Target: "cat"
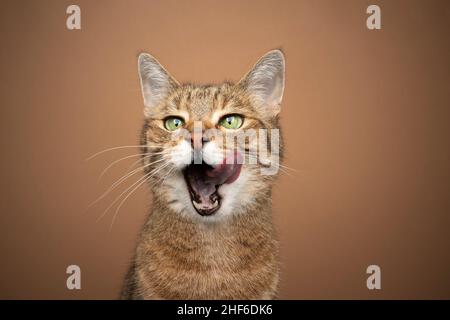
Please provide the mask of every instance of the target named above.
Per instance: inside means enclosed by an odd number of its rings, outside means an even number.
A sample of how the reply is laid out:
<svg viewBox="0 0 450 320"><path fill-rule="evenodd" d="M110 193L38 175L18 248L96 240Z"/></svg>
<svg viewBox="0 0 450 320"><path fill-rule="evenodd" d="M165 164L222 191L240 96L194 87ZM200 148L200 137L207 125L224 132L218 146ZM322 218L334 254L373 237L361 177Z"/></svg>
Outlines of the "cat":
<svg viewBox="0 0 450 320"><path fill-rule="evenodd" d="M278 242L272 220L271 193L277 174L262 174L260 170L268 164L262 156L252 163L235 159L244 159L251 147L238 152L214 137L205 138L204 132L210 128L226 134L251 130L265 129L274 131L279 129L279 115L285 83L285 58L281 50L272 50L265 54L239 82L202 86L178 83L154 57L142 52L137 59L144 106L145 122L141 133L142 159L145 174L153 194L152 209L141 232L133 260L126 276L121 295L121 299L273 299L277 297L279 278ZM278 150L271 148L270 152L282 158L281 136ZM191 134L190 138L180 135L174 138L174 133L182 130ZM203 155L200 161L192 161L196 154Z"/></svg>

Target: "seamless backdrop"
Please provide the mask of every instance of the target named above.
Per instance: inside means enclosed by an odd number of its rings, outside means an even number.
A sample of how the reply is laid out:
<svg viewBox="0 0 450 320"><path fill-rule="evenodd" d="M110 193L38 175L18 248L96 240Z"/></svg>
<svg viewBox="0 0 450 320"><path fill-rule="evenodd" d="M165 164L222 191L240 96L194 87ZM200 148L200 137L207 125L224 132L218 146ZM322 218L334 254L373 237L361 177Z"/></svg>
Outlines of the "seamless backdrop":
<svg viewBox="0 0 450 320"><path fill-rule="evenodd" d="M292 299L317 298L450 298L450 250L449 149L450 137L449 56L450 6L448 1L140 1L8 1L0 4L0 113L0 192L0 299L42 299L117 298L141 226L148 212L152 199L147 188L140 188L122 207L111 230L114 209L97 221L106 208L125 187L109 195L87 210L88 205L125 173L135 159L128 159L111 168L99 182L98 176L112 161L138 152L136 148L109 152L89 161L84 160L95 152L111 147L137 144L143 117L136 64L137 54L142 51L151 52L181 82L207 82L236 81L268 50L281 47L287 56L286 87L282 112L282 123L286 146L286 165L296 170L282 173L273 195L274 216L281 243L282 273L280 297ZM370 292L366 287L366 267L372 264L380 265L382 274L382 290ZM82 274L82 290L66 290L66 267L71 264L80 265ZM371 3L381 6L382 30L371 31L366 28L366 9ZM71 3L81 6L81 30L66 30L66 9Z"/></svg>

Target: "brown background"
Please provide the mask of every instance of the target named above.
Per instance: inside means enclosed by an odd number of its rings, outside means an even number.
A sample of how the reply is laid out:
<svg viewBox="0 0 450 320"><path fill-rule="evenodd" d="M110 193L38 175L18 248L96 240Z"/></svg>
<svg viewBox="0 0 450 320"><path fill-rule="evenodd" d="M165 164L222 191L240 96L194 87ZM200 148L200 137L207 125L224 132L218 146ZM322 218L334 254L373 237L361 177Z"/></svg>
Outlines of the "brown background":
<svg viewBox="0 0 450 320"><path fill-rule="evenodd" d="M85 158L107 147L136 144L143 117L135 59L140 51L152 52L179 81L216 82L239 79L264 52L282 46L287 56L287 83L282 113L282 121L287 147L286 165L299 170L280 178L274 194L274 215L281 241L283 270L280 298L450 298L449 102L449 61L450 1L75 1L82 9L82 31L66 30L66 7L73 1L9 1L1 3L1 112L0 135L2 154L0 161L1 180L0 225L0 298L116 298L138 234L152 200L147 188L141 188L124 205L111 232L109 228L114 211L95 221L119 193L112 194L86 212L86 207L125 172L135 158L116 166L98 183L97 176L113 160L135 153L137 149L110 152L86 163ZM382 8L382 31L369 31L365 25L367 6L374 2ZM366 266L377 263L382 268L382 290L374 292L366 289ZM82 269L82 291L66 290L66 266L77 263Z"/></svg>

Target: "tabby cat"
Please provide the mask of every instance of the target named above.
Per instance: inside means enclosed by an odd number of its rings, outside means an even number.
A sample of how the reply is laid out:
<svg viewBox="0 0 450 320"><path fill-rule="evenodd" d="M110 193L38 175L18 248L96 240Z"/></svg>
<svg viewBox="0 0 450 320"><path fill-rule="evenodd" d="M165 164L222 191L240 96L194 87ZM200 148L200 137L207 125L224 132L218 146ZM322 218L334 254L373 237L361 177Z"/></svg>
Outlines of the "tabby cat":
<svg viewBox="0 0 450 320"><path fill-rule="evenodd" d="M216 133L228 134L263 129L271 132L279 129L279 112L284 89L285 59L281 50L274 50L265 54L239 82L216 85L179 84L155 58L145 52L139 55L138 66L144 103L145 122L141 133L142 157L145 177L153 193L152 210L142 230L131 266L127 274L122 293L122 299L276 299L279 278L278 245L272 220L271 190L277 174L263 174L261 170L270 165L272 156L281 157L281 146L268 148L271 157L250 154L254 145L249 136L245 137L244 144L230 144L214 135L208 136L204 132L214 129ZM273 135L268 134L269 146Z"/></svg>

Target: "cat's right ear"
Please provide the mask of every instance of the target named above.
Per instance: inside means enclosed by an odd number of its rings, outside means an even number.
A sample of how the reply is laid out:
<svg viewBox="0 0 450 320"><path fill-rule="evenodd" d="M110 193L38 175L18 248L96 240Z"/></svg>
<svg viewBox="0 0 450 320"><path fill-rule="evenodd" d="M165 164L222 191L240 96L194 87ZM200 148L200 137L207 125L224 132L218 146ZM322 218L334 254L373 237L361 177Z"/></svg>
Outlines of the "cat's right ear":
<svg viewBox="0 0 450 320"><path fill-rule="evenodd" d="M179 84L154 57L147 53L141 53L138 58L138 67L140 79L142 93L144 101L144 113L147 117L150 113L151 109L158 105L167 98L168 94Z"/></svg>
<svg viewBox="0 0 450 320"><path fill-rule="evenodd" d="M258 107L263 108L263 112L266 112L271 115L276 116L280 111L280 106L283 95L285 83L285 60L284 55L281 50L272 50L265 54L254 66L238 84L244 87Z"/></svg>

